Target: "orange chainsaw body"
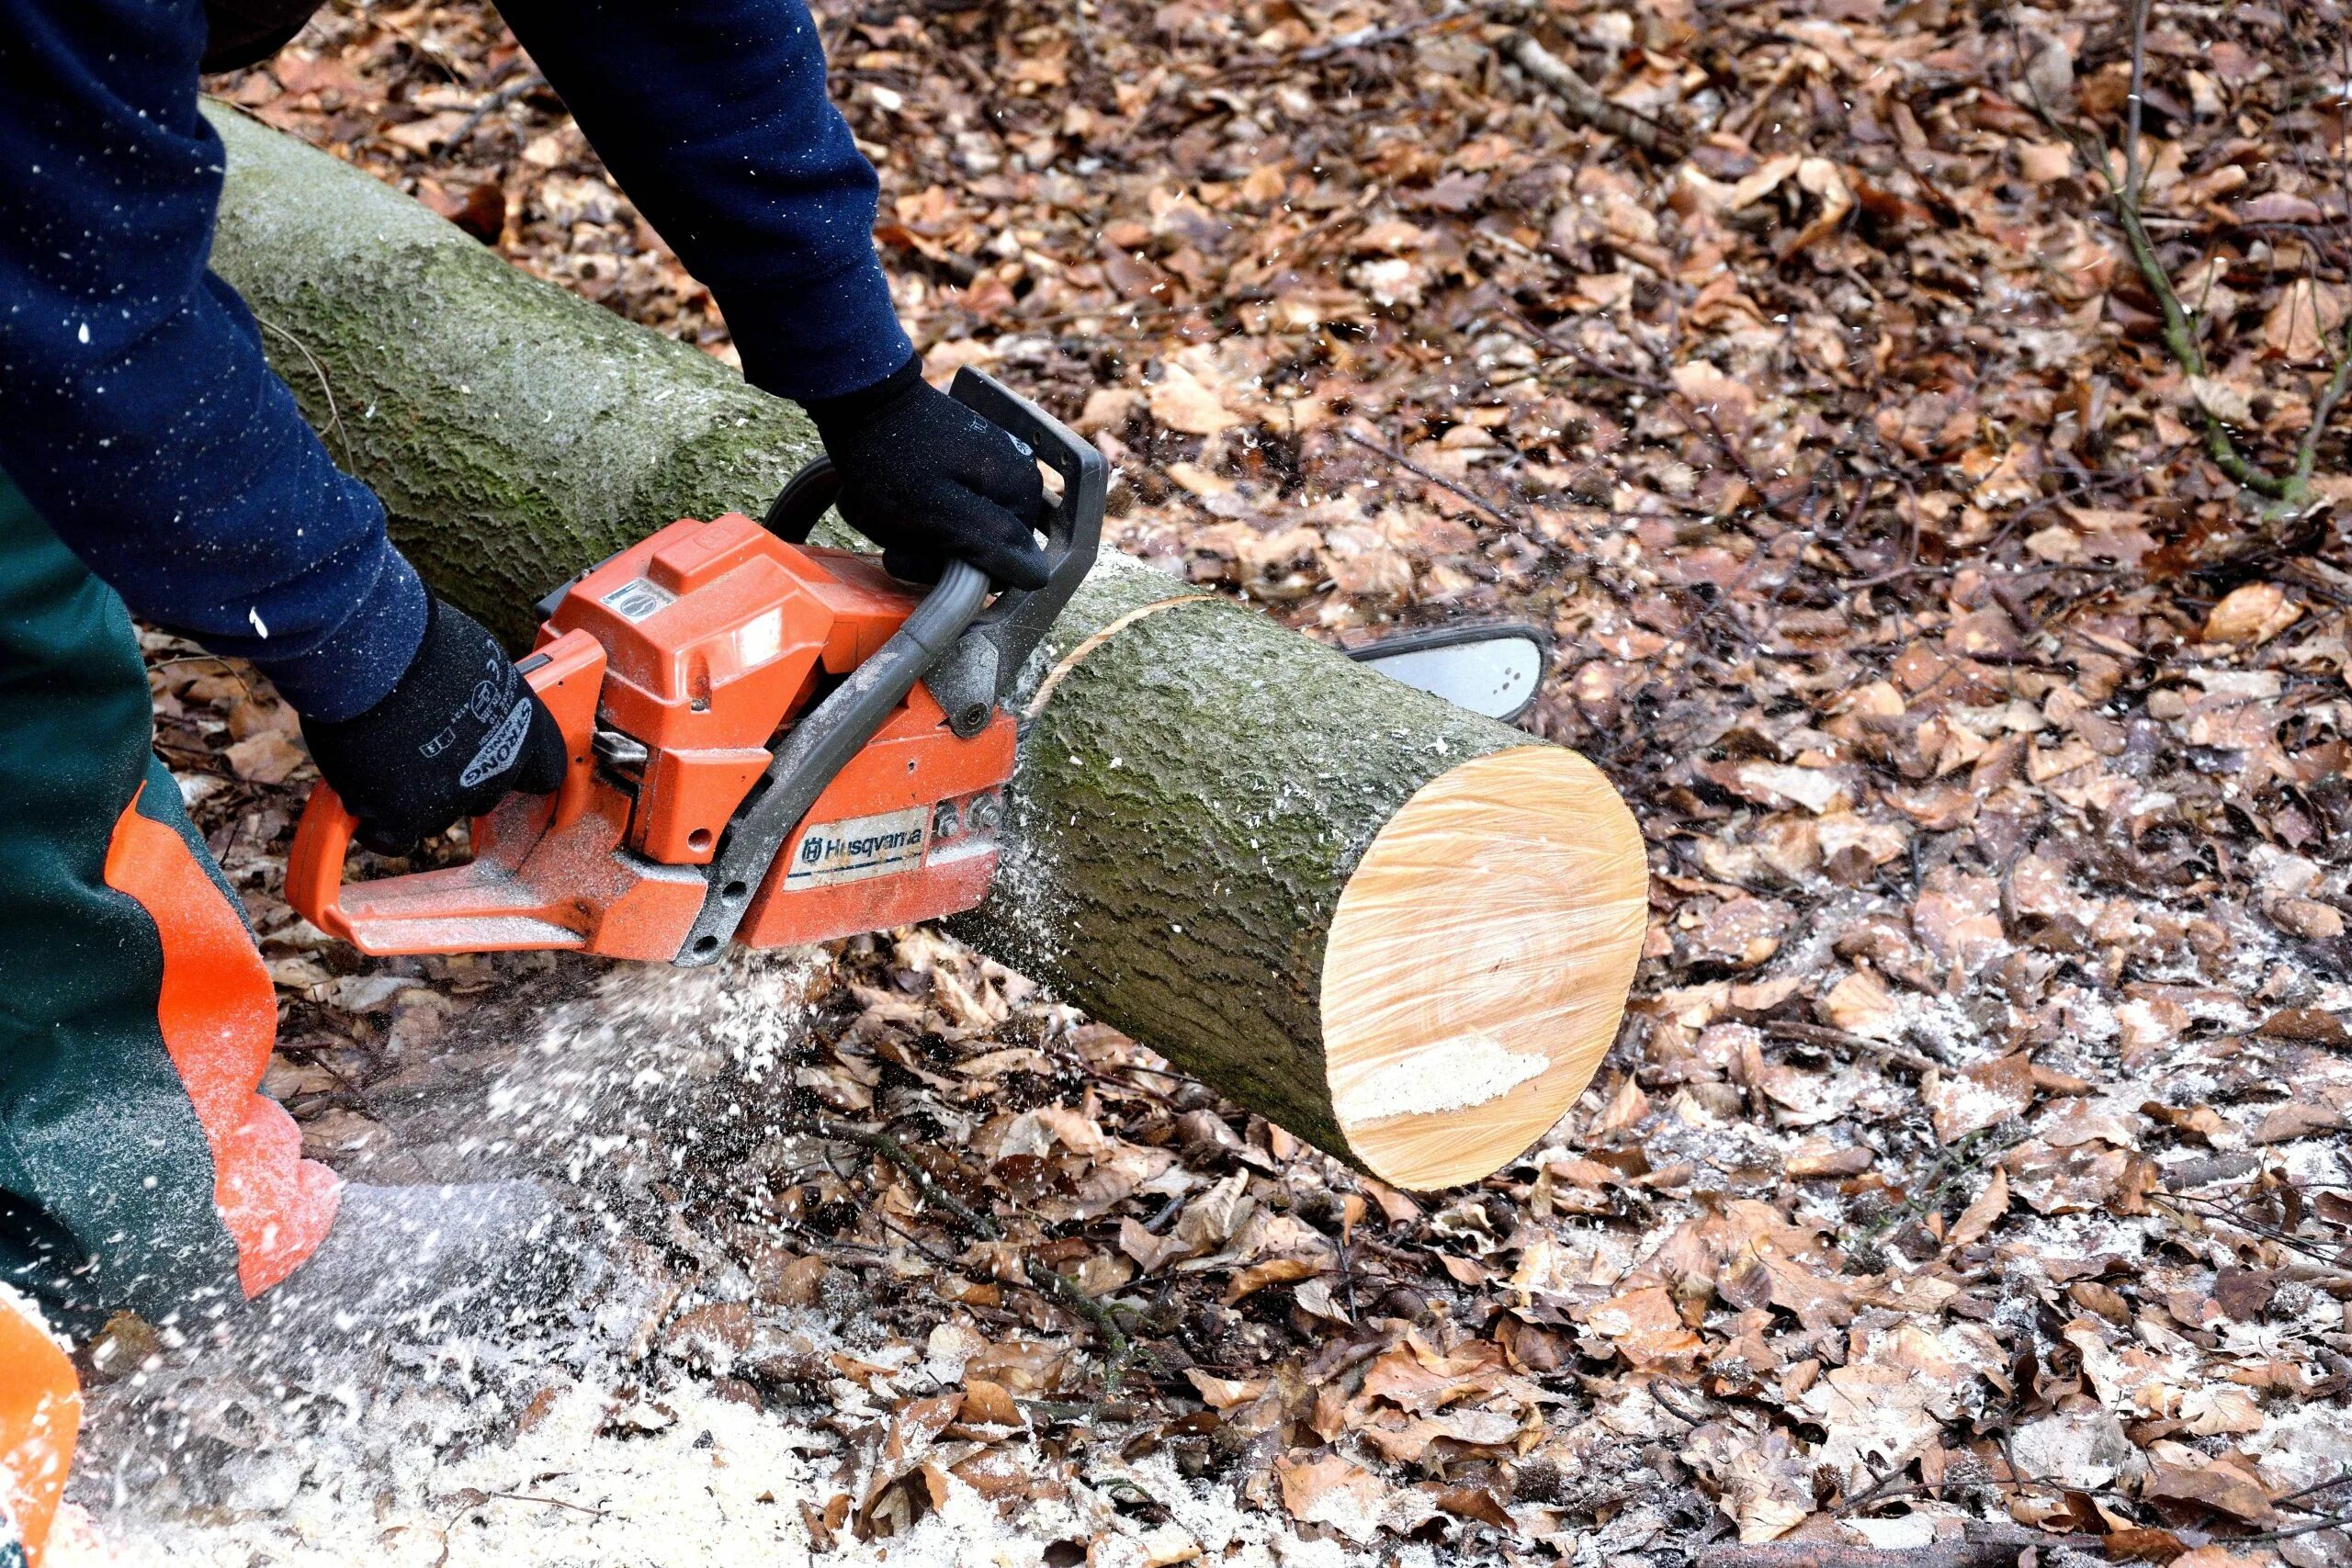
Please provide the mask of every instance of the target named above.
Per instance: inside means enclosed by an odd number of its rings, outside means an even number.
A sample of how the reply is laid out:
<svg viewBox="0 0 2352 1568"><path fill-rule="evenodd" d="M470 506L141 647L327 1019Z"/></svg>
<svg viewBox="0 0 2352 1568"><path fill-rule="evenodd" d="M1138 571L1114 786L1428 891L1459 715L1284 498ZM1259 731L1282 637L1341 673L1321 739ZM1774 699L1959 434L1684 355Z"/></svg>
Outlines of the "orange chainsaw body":
<svg viewBox="0 0 2352 1568"><path fill-rule="evenodd" d="M705 901L714 852L797 716L894 636L922 598L866 557L790 543L748 517L731 513L708 522L680 520L584 575L563 592L519 668L555 716L569 749L566 780L553 796L514 796L471 825L472 860L464 865L345 885L342 862L355 824L323 784L310 799L288 861L288 901L318 927L375 955L554 948L659 962L677 956ZM931 692L918 682L827 784L770 865L734 939L755 948L797 945L944 916L977 905L995 871L1002 788L1012 773L1016 721L1001 709L969 737L957 737Z"/></svg>

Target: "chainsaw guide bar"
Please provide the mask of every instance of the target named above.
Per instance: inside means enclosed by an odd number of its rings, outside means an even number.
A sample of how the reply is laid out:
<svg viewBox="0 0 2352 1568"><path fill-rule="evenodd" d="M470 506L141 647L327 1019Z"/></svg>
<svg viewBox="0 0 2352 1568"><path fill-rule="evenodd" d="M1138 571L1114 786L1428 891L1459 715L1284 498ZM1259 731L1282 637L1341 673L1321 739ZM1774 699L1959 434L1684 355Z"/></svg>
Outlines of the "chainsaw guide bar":
<svg viewBox="0 0 2352 1568"><path fill-rule="evenodd" d="M1044 589L997 592L977 569L954 561L926 593L889 578L875 558L806 544L841 489L828 458L812 461L786 486L761 523L741 513L673 523L542 600L542 628L518 669L553 715L568 746L566 779L552 796L513 795L470 825L472 860L460 865L345 884L343 865L357 823L328 784L313 789L288 860L288 901L317 927L374 955L552 948L695 966L715 962L733 942L762 948L800 945L941 917L977 906L992 880L1018 727L1002 704L1022 666L1095 561L1108 474L1096 450L1028 401L967 367L950 391L1035 455L1061 481L1042 522L1051 577Z"/></svg>

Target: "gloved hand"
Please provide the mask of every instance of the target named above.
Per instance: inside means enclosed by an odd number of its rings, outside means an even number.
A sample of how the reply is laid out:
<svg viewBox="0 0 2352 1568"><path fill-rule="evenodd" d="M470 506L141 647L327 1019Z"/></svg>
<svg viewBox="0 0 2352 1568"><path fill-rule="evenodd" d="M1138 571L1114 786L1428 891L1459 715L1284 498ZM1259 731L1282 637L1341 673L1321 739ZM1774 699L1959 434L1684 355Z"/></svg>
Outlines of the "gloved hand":
<svg viewBox="0 0 2352 1568"><path fill-rule="evenodd" d="M1012 436L922 380L920 359L912 359L888 378L856 393L804 403L843 483L838 508L846 522L884 547L884 565L895 577L916 581L935 581L949 557L967 560L1001 585L1034 590L1046 585L1049 567L1031 531L1043 508L1043 489L1033 454Z"/></svg>
<svg viewBox="0 0 2352 1568"><path fill-rule="evenodd" d="M554 718L486 629L438 598L429 602L424 637L408 670L379 703L356 717L333 723L303 718L302 732L320 772L359 821L359 841L380 853L402 853L461 817L482 815L510 793L547 794L561 785L567 750Z"/></svg>

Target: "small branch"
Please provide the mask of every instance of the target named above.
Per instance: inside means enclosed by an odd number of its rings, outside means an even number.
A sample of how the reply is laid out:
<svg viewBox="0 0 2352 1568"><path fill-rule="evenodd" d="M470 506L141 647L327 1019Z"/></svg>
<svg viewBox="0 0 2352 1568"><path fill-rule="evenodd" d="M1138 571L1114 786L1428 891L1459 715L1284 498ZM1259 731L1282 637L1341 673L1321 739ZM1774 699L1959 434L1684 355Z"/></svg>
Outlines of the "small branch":
<svg viewBox="0 0 2352 1568"><path fill-rule="evenodd" d="M2146 30L2153 0L2134 0L2132 19L2132 53L2125 142L2126 188L2136 210L2146 175L2140 164L2146 50Z"/></svg>
<svg viewBox="0 0 2352 1568"><path fill-rule="evenodd" d="M453 153L470 138L488 117L498 112L531 91L548 85L545 75L533 71L520 79L499 88L482 100L454 130L442 148L443 154Z"/></svg>
<svg viewBox="0 0 2352 1568"><path fill-rule="evenodd" d="M300 338L284 327L254 311L254 319L266 330L276 333L292 345L312 371L327 406L328 429L339 438L343 448L343 463L347 469L352 462L349 435L343 423L330 381L322 366Z"/></svg>
<svg viewBox="0 0 2352 1568"><path fill-rule="evenodd" d="M1551 91L1572 117L1667 158L1679 160L1688 152L1679 136L1657 122L1614 103L1529 34L1516 33L1502 44L1503 51L1531 76Z"/></svg>
<svg viewBox="0 0 2352 1568"><path fill-rule="evenodd" d="M1507 307L1506 318L1555 351L1577 361L1579 366L1596 375L1617 382L1654 398L1672 397L1676 389L1671 382L1623 369L1602 359L1582 347L1555 334L1552 329L1534 322L1514 306Z"/></svg>
<svg viewBox="0 0 2352 1568"><path fill-rule="evenodd" d="M985 1241L1001 1240L1004 1234L993 1216L976 1211L946 1191L901 1142L882 1133L870 1131L830 1118L815 1118L812 1125L819 1135L830 1140L857 1144L909 1174L924 1199L950 1215L961 1228Z"/></svg>
<svg viewBox="0 0 2352 1568"><path fill-rule="evenodd" d="M1095 1328L1107 1357L1105 1371L1105 1392L1116 1392L1138 1350L1116 1321L1110 1307L1087 1295L1075 1281L1046 1266L1024 1257L1024 1271L1032 1285Z"/></svg>
<svg viewBox="0 0 2352 1568"><path fill-rule="evenodd" d="M605 1510L551 1497L511 1492L493 1492L486 1495L492 1500L508 1500L562 1508L581 1513L600 1520L606 1516Z"/></svg>
<svg viewBox="0 0 2352 1568"><path fill-rule="evenodd" d="M1764 1032L1770 1037L1818 1047L1844 1050L1852 1054L1871 1056L1903 1067L1920 1077L1941 1070L1938 1063L1925 1055L1894 1043L1872 1040L1843 1030L1777 1019L1765 1025Z"/></svg>
<svg viewBox="0 0 2352 1568"><path fill-rule="evenodd" d="M1315 62L1353 49L1373 47L1402 39L1469 14L1472 8L1454 0L1437 12L1388 27L1370 26L1360 28L1299 51L1290 58L1300 62Z"/></svg>
<svg viewBox="0 0 2352 1568"><path fill-rule="evenodd" d="M2314 405L2309 426L2298 446L2290 486L2298 495L2306 491L2314 471L2318 446L2338 406L2352 388L2352 325L2346 325L2344 350L2337 358L2331 378Z"/></svg>
<svg viewBox="0 0 2352 1568"><path fill-rule="evenodd" d="M2163 324L2161 336L2170 355L2192 378L2204 379L2210 375L2193 326L2143 225L2136 194L2126 185L2119 186L2107 167L2102 149L2101 169L2109 188L2109 198L2140 273L2159 304ZM2193 399L2199 408L2208 457L2231 479L2242 486L2273 499L2290 499L2291 481L2265 472L2240 452L2222 422L2201 400Z"/></svg>
<svg viewBox="0 0 2352 1568"><path fill-rule="evenodd" d="M1503 512L1465 488L1416 463L1400 453L1343 428L1340 433L1344 439L1450 492L1483 513L1508 526L1519 528L1525 526L1520 520Z"/></svg>

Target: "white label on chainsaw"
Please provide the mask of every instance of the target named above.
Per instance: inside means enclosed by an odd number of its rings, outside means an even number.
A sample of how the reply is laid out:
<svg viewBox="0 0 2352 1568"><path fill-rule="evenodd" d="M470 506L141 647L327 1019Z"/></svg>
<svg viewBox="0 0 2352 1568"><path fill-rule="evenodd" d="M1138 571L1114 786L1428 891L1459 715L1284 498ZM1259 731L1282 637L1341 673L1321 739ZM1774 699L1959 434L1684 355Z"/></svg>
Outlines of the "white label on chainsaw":
<svg viewBox="0 0 2352 1568"><path fill-rule="evenodd" d="M738 667L745 671L755 669L775 657L780 652L783 628L781 608L767 610L739 628L735 635Z"/></svg>
<svg viewBox="0 0 2352 1568"><path fill-rule="evenodd" d="M917 807L885 814L814 825L807 829L794 850L785 883L787 892L864 879L919 865L924 858L930 816L929 807Z"/></svg>
<svg viewBox="0 0 2352 1568"><path fill-rule="evenodd" d="M602 598L601 603L631 623L642 622L676 601L675 594L644 577L629 581Z"/></svg>

